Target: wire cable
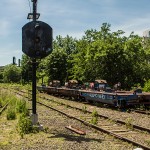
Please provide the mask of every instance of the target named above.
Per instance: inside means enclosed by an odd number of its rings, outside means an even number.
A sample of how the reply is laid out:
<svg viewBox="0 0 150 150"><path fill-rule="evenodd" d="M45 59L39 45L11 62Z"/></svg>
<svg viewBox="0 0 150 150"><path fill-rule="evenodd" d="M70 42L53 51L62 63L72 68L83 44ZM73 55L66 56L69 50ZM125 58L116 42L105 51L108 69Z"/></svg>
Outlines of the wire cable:
<svg viewBox="0 0 150 150"><path fill-rule="evenodd" d="M31 14L31 5L30 0L28 0L29 4L30 12Z"/></svg>

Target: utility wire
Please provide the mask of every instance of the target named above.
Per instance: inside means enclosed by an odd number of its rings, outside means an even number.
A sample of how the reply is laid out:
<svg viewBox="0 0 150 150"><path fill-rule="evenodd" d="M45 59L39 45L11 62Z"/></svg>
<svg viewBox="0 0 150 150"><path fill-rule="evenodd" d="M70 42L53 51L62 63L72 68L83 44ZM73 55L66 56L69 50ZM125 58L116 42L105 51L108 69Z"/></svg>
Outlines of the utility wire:
<svg viewBox="0 0 150 150"><path fill-rule="evenodd" d="M30 0L28 0L29 4L30 12L31 14L31 5Z"/></svg>

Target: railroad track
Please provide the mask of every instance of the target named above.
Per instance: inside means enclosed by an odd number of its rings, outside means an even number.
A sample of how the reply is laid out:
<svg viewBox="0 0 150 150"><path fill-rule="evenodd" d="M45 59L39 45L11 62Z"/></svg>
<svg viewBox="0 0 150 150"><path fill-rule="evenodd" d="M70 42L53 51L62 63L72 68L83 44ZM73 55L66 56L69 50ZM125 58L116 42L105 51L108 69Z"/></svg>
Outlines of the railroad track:
<svg viewBox="0 0 150 150"><path fill-rule="evenodd" d="M57 102L51 99L44 97L40 97L39 101L37 103L55 111L56 111L70 118L77 120L90 127L99 131L104 132L113 136L119 139L127 142L142 148L145 150L150 150L150 134L144 132L150 132L150 130L146 128L135 125L133 125L129 123L127 129L127 123L124 122L119 120L113 120L110 118L106 116L101 115L96 113L95 116L91 116L92 112L86 111L86 112L79 108L62 103ZM17 91L16 94L18 94L23 96L25 95L25 91L23 95L22 95L22 91ZM93 120L95 119L96 121Z"/></svg>
<svg viewBox="0 0 150 150"><path fill-rule="evenodd" d="M6 103L1 109L0 107L0 116L3 112L7 107L9 103L10 102Z"/></svg>
<svg viewBox="0 0 150 150"><path fill-rule="evenodd" d="M142 114L150 115L150 111L145 111L147 110L143 111L145 110L134 110L134 112Z"/></svg>
<svg viewBox="0 0 150 150"><path fill-rule="evenodd" d="M91 114L92 114L92 112L87 110L85 110L82 108L77 107L70 105L60 102L54 100L49 98L44 97L40 97L42 98L49 101L59 104L59 105L63 105L77 110ZM99 114L97 114L99 118L100 117L111 120L115 122L120 124L124 125L128 124L124 121L122 121L117 119L113 119L107 116ZM147 128L133 124L130 125L135 129L136 129L148 132L150 133L150 129L148 128Z"/></svg>

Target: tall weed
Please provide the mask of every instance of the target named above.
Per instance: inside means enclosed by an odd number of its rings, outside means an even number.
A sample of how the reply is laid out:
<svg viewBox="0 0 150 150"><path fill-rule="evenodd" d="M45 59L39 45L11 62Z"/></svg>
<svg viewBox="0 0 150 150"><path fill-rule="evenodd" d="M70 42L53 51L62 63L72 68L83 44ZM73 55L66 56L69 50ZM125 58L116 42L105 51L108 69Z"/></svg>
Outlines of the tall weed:
<svg viewBox="0 0 150 150"><path fill-rule="evenodd" d="M7 112L7 120L15 120L17 116L16 113L15 109L10 107Z"/></svg>

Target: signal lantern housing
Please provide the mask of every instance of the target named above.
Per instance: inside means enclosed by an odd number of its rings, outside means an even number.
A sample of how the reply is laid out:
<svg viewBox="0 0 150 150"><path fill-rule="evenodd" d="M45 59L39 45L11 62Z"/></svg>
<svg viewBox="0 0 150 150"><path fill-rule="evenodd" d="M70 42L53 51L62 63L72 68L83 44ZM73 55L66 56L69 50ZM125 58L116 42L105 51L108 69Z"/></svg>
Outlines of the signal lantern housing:
<svg viewBox="0 0 150 150"><path fill-rule="evenodd" d="M49 55L52 51L52 28L47 24L41 21L33 21L26 24L22 27L22 51L28 56L32 58L38 58L40 59L45 57Z"/></svg>

